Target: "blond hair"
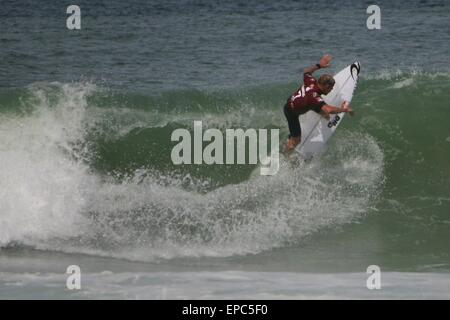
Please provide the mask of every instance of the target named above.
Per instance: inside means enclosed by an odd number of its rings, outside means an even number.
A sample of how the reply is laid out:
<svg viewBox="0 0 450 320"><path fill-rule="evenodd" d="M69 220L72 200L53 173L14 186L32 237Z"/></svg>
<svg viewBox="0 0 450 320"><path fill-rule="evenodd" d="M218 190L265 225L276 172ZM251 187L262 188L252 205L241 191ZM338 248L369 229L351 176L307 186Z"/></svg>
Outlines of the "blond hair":
<svg viewBox="0 0 450 320"><path fill-rule="evenodd" d="M335 82L334 78L330 75L328 74L324 74L319 77L318 82L321 86L334 86Z"/></svg>

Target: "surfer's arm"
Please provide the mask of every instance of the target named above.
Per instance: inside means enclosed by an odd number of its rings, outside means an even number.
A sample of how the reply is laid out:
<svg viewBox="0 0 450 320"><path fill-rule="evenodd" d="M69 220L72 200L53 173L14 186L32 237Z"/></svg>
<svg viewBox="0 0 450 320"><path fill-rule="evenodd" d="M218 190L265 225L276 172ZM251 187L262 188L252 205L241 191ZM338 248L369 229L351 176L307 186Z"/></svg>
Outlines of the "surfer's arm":
<svg viewBox="0 0 450 320"><path fill-rule="evenodd" d="M352 109L349 105L347 101L344 101L341 107L337 107L329 105L326 104L321 107L321 111L326 114L336 114L344 112L349 112L347 113L353 114L353 110Z"/></svg>
<svg viewBox="0 0 450 320"><path fill-rule="evenodd" d="M311 74L316 71L320 69L320 68L319 64L316 64L316 65L308 67L303 70L303 74Z"/></svg>
<svg viewBox="0 0 450 320"><path fill-rule="evenodd" d="M325 105L322 106L321 110L326 114L337 114L346 111L342 108L333 106L325 104Z"/></svg>
<svg viewBox="0 0 450 320"><path fill-rule="evenodd" d="M326 54L321 58L319 63L315 65L304 69L304 74L308 73L311 74L316 71L322 68L326 68L330 66L332 58L332 56L328 54Z"/></svg>
<svg viewBox="0 0 450 320"><path fill-rule="evenodd" d="M320 114L327 120L330 120L330 114L325 112L326 111L321 110Z"/></svg>

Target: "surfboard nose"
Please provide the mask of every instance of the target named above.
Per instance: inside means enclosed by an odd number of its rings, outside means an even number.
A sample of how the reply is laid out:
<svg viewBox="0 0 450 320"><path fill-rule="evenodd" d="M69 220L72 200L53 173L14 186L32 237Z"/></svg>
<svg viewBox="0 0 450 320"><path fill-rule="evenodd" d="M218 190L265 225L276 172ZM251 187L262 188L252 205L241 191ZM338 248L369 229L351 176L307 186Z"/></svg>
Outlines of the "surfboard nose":
<svg viewBox="0 0 450 320"><path fill-rule="evenodd" d="M360 63L357 61L355 61L350 67L350 72L352 77L354 78L354 72L356 72L356 76L358 76L360 72Z"/></svg>

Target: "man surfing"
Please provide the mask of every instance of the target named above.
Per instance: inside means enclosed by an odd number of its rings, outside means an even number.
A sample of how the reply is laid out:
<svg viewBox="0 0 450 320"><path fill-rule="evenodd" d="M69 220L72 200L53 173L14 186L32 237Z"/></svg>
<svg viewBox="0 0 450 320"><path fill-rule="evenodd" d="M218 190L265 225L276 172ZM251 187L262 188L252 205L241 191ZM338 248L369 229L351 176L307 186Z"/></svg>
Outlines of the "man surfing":
<svg viewBox="0 0 450 320"><path fill-rule="evenodd" d="M286 152L291 152L301 141L301 128L299 118L300 115L312 110L329 120L331 114L337 114L343 112L347 112L353 115L353 111L347 101L344 101L340 107L327 105L321 97L322 94L327 95L333 89L335 82L333 76L326 74L321 75L317 81L311 74L319 69L329 67L332 59L332 55L326 54L320 60L318 64L305 69L303 74L304 78L304 84L289 97L284 107L284 111L288 124L290 134L285 149Z"/></svg>

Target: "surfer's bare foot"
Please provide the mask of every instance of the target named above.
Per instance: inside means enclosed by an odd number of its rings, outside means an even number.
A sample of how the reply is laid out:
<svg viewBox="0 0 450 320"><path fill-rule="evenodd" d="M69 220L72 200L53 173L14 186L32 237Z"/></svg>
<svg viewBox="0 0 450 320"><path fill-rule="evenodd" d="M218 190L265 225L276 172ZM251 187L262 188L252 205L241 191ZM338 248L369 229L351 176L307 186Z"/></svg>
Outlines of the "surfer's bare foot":
<svg viewBox="0 0 450 320"><path fill-rule="evenodd" d="M284 153L287 155L291 153L300 142L301 141L301 137L290 137L287 142L284 149Z"/></svg>

